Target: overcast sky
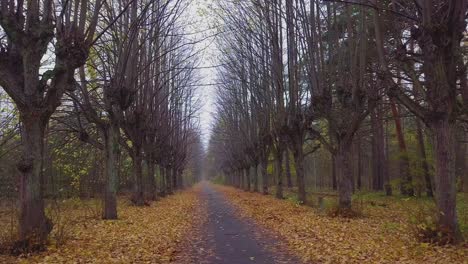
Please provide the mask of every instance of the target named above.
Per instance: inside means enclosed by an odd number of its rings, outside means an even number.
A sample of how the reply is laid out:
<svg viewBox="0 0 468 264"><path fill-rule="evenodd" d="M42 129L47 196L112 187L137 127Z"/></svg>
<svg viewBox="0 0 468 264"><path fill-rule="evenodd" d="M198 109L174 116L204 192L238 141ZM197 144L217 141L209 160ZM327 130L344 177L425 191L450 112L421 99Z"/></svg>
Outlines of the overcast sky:
<svg viewBox="0 0 468 264"><path fill-rule="evenodd" d="M214 17L211 7L215 0L191 0L190 9L188 12L187 20L191 25L190 29L194 32L198 32L195 37L196 38L202 41L196 45L197 50L203 51L199 55L200 61L199 68L197 71L201 79L197 91L202 105L199 113L200 123L202 131L202 136L205 147L207 146L209 139L214 111L214 101L215 85L216 70L215 66L219 63L216 60L217 47L216 49L215 35L217 30L213 27Z"/></svg>

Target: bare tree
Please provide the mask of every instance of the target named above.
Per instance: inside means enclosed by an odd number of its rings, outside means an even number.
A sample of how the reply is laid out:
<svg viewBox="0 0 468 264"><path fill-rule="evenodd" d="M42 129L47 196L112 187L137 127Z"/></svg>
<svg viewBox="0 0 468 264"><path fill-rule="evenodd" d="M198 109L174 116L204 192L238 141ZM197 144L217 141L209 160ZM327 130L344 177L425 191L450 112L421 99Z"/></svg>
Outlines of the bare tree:
<svg viewBox="0 0 468 264"><path fill-rule="evenodd" d="M42 196L42 169L44 142L44 132L50 118L60 103L62 96L66 90L74 89L75 85L74 74L76 69L85 63L90 48L93 42L100 9L103 3L99 0L95 1L55 2L51 0L31 0L27 1L2 1L0 5L0 25L6 36L6 40L1 42L0 63L0 84L14 101L20 113L22 144L22 157L17 166L20 173L20 221L19 235L21 240L28 241L35 238L44 242L53 225L46 217L44 211L44 202ZM53 56L52 69L44 71L41 64L45 56Z"/></svg>

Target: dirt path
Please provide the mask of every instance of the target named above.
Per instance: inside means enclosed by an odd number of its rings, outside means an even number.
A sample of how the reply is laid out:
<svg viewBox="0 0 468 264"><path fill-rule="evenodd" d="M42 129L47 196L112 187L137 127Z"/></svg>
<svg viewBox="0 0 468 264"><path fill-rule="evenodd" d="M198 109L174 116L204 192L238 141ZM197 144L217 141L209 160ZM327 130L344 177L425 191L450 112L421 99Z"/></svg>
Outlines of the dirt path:
<svg viewBox="0 0 468 264"><path fill-rule="evenodd" d="M278 250L279 246L276 239L262 231L249 221L239 218L236 213L236 210L224 196L223 194L215 190L208 184L203 184L201 198L206 201L208 212L208 221L201 230L202 237L200 240L202 244L195 245L197 248L196 252L200 255L197 262L201 263L226 264L234 264L257 263L261 264L284 263L301 263L292 257Z"/></svg>

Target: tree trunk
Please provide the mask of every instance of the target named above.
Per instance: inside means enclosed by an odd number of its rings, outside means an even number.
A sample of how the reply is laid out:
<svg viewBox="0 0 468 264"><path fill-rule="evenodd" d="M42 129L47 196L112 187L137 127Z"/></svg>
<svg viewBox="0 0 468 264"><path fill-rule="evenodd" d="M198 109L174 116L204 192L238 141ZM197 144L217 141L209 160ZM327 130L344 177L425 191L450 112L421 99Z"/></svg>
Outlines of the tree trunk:
<svg viewBox="0 0 468 264"><path fill-rule="evenodd" d="M384 138L383 122L379 107L377 107L372 111L371 116L372 138L372 172L373 184L372 186L374 190L382 190L383 188L386 169L385 143Z"/></svg>
<svg viewBox="0 0 468 264"><path fill-rule="evenodd" d="M304 156L302 142L296 142L296 144L294 144L294 154L293 152L295 162L296 174L298 190L298 198L300 203L304 204L307 202L306 197L305 183L304 176Z"/></svg>
<svg viewBox="0 0 468 264"><path fill-rule="evenodd" d="M147 163L148 168L148 172L149 188L149 196L150 200L154 201L157 200L156 186L155 175L155 163L150 160L148 160Z"/></svg>
<svg viewBox="0 0 468 264"><path fill-rule="evenodd" d="M269 194L268 193L268 177L267 173L268 161L268 154L265 150L263 154L262 152L261 168L262 182L262 193L265 195Z"/></svg>
<svg viewBox="0 0 468 264"><path fill-rule="evenodd" d="M172 168L171 171L171 178L172 186L174 191L177 190L178 186L178 182L177 173L175 168Z"/></svg>
<svg viewBox="0 0 468 264"><path fill-rule="evenodd" d="M253 182L254 180L253 185L253 190L254 192L258 192L258 164L255 164L253 167L253 174L254 172L253 177L254 177Z"/></svg>
<svg viewBox="0 0 468 264"><path fill-rule="evenodd" d="M351 203L353 183L352 171L351 156L351 145L344 142L341 142L338 146L335 156L335 161L338 185L339 201L339 209L351 209Z"/></svg>
<svg viewBox="0 0 468 264"><path fill-rule="evenodd" d="M177 170L176 173L177 171L178 187L179 189L183 189L184 188L183 175L181 170Z"/></svg>
<svg viewBox="0 0 468 264"><path fill-rule="evenodd" d="M276 192L275 194L276 198L281 199L283 199L284 198L283 193L283 181L282 177L283 171L282 161L283 151L278 147L275 154L276 154L275 163L275 172L277 181L276 188Z"/></svg>
<svg viewBox="0 0 468 264"><path fill-rule="evenodd" d="M418 144L420 155L420 157L422 161L422 167L423 169L426 188L426 193L428 197L433 197L433 188L431 183L432 181L429 170L429 167L427 161L427 157L425 147L424 138L424 134L422 130L422 126L420 120L416 118L415 123L416 121L417 133Z"/></svg>
<svg viewBox="0 0 468 264"><path fill-rule="evenodd" d="M105 141L105 154L106 164L105 168L106 172L106 184L104 196L103 216L101 217L104 219L117 219L117 199L118 177L118 168L117 161L119 153L119 128L117 124L112 123L107 129L104 133Z"/></svg>
<svg viewBox="0 0 468 264"><path fill-rule="evenodd" d="M241 189L246 190L246 184L247 186L246 180L246 176L244 170L245 169L240 169L239 172L240 178L241 176L242 182Z"/></svg>
<svg viewBox="0 0 468 264"><path fill-rule="evenodd" d="M331 158L332 168L332 188L333 190L337 190L337 180L336 163L336 159L334 155L333 154ZM320 187L322 187L321 185Z"/></svg>
<svg viewBox="0 0 468 264"><path fill-rule="evenodd" d="M250 191L251 190L250 173L249 167L248 167L243 170L245 174L246 183L245 188L246 191Z"/></svg>
<svg viewBox="0 0 468 264"><path fill-rule="evenodd" d="M142 167L142 156L141 151L138 150L140 149L135 149L133 155L132 155L133 160L134 180L134 193L132 198L132 202L136 205L139 206L143 206L144 204L143 182Z"/></svg>
<svg viewBox="0 0 468 264"><path fill-rule="evenodd" d="M399 156L400 164L401 190L402 195L414 196L414 192L412 184L412 178L410 172L409 163L409 159L408 155L407 150L400 118L398 110L396 105L394 101L390 99L390 102L392 113L394 119L397 138L399 145L399 150L400 158Z"/></svg>
<svg viewBox="0 0 468 264"><path fill-rule="evenodd" d="M236 177L235 172L232 171L229 173L232 180L232 185L233 187L237 187L237 181Z"/></svg>
<svg viewBox="0 0 468 264"><path fill-rule="evenodd" d="M434 181L437 207L439 212L439 227L441 232L446 232L448 236L457 240L461 240L461 234L457 223L456 200L456 186L455 163L455 124L449 121L448 116L431 122L430 125L433 131L433 142L435 162L435 177Z"/></svg>
<svg viewBox="0 0 468 264"><path fill-rule="evenodd" d="M45 242L52 228L52 222L46 217L44 208L45 208L43 197L43 179L42 170L45 124L37 114L33 112L27 113L22 112L20 115L22 125L21 130L22 149L21 154L21 158L17 165L20 175L19 197L20 201L19 234L20 241L39 241L41 244Z"/></svg>
<svg viewBox="0 0 468 264"><path fill-rule="evenodd" d="M290 163L289 150L287 147L285 150L285 156L284 154L286 171L287 182L287 186L288 188L292 188L293 187L291 173Z"/></svg>
<svg viewBox="0 0 468 264"><path fill-rule="evenodd" d="M246 177L244 169L240 169L239 172L240 178L241 176L242 182L241 189L246 190Z"/></svg>
<svg viewBox="0 0 468 264"><path fill-rule="evenodd" d="M159 170L160 172L160 194L158 194L162 197L165 197L166 195L167 190L166 175L166 170L165 168L160 166Z"/></svg>
<svg viewBox="0 0 468 264"><path fill-rule="evenodd" d="M239 184L238 188L241 189L245 188L244 187L244 176L242 170L237 170L236 172L237 176L239 179Z"/></svg>
<svg viewBox="0 0 468 264"><path fill-rule="evenodd" d="M239 184L237 177L237 175L235 171L234 171L232 172L231 172L233 179L233 187L238 188Z"/></svg>
<svg viewBox="0 0 468 264"><path fill-rule="evenodd" d="M167 172L164 173L166 177L165 176L166 184L166 194L168 195L173 193L172 184L173 184L172 182L171 169L167 168L163 169Z"/></svg>

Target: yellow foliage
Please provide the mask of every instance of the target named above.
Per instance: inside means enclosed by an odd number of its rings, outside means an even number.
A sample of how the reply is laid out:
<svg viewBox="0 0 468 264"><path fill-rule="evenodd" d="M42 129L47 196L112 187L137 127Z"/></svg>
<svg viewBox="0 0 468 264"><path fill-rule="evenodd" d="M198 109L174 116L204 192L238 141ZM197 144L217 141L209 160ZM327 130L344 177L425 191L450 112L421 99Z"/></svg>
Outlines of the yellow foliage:
<svg viewBox="0 0 468 264"><path fill-rule="evenodd" d="M25 258L15 258L7 256L0 256L0 263L170 263L174 258L180 243L189 238L189 234L194 226L199 224L206 215L202 212L203 208L198 197L198 188L177 193L145 207L136 207L131 205L127 199L119 199L118 211L119 215L119 220L105 220L97 219L84 212L82 207L63 212L74 220L74 224L69 226L70 238L62 245L58 246L53 240L47 251Z"/></svg>
<svg viewBox="0 0 468 264"><path fill-rule="evenodd" d="M289 201L276 199L271 196L245 192L230 187L216 186L217 190L222 191L239 210L242 217L251 218L258 224L286 241L291 252L306 262L319 263L468 263L468 248L464 246L449 246L441 247L418 242L409 230L407 221L401 213L387 208L374 211L366 212L366 217L354 219L332 218L318 213L312 208L304 206L295 206Z"/></svg>

